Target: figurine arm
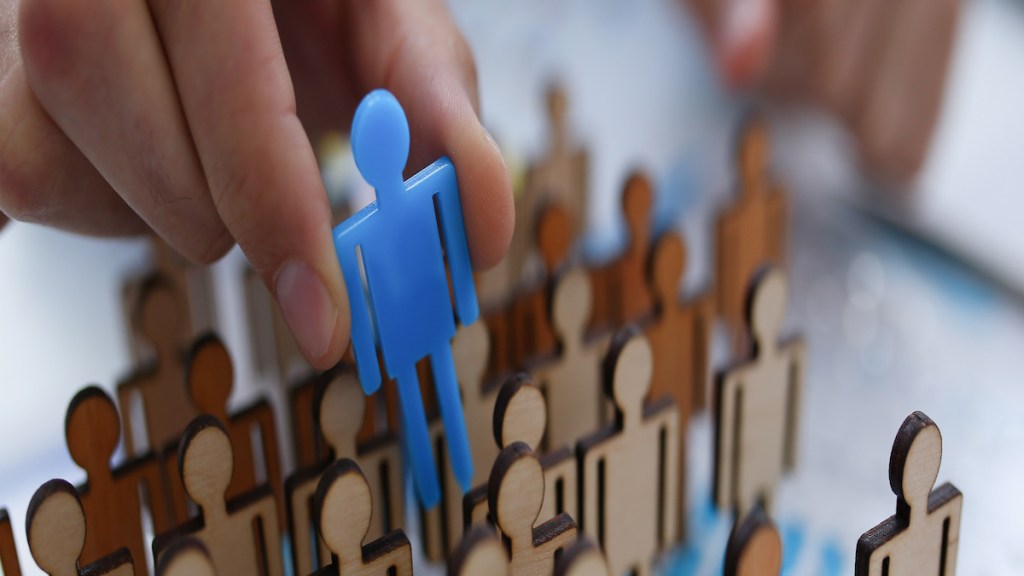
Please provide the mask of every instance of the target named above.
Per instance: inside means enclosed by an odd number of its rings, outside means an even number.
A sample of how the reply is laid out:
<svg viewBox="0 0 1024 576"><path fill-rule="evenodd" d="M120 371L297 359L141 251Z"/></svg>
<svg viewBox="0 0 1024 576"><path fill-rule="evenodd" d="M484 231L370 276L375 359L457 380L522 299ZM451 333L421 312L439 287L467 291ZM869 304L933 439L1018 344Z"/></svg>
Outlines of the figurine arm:
<svg viewBox="0 0 1024 576"><path fill-rule="evenodd" d="M737 395L742 386L742 369L719 374L716 399L716 420L717 433L715 437L715 499L719 507L728 508L737 504L731 500L735 487L732 483L734 473L732 468L736 441L734 437L735 425L735 420L739 411L736 405Z"/></svg>
<svg viewBox="0 0 1024 576"><path fill-rule="evenodd" d="M436 193L438 213L443 233L443 241L448 262L455 302L456 311L461 324L466 325L474 323L480 315L473 277L460 197L454 166L446 156L434 163L432 183Z"/></svg>
<svg viewBox="0 0 1024 576"><path fill-rule="evenodd" d="M802 341L792 342L789 348L789 357L786 393L788 394L786 414L786 437L783 466L785 470L795 470L798 447L798 438L801 400L803 385L805 365L805 349Z"/></svg>
<svg viewBox="0 0 1024 576"><path fill-rule="evenodd" d="M351 317L351 338L358 372L363 389L366 394L372 394L380 387L381 377L368 307L370 303L364 293L357 250L360 246L361 234L360 226L372 224L372 216L376 214L375 206L371 205L337 226L334 231L336 253L341 267L350 303Z"/></svg>

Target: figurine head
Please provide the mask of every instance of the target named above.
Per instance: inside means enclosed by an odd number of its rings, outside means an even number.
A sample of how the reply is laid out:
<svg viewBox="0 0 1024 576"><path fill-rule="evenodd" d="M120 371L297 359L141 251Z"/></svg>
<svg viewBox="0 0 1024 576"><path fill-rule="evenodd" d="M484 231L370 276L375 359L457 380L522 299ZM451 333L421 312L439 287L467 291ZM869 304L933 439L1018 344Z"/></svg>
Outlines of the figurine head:
<svg viewBox="0 0 1024 576"><path fill-rule="evenodd" d="M351 139L354 158L357 166L364 179L376 189L378 204L386 195L402 190L403 172L408 159L410 144L410 132L405 113L395 97L389 91L378 89L369 93L360 103L355 113L351 131Z"/></svg>
<svg viewBox="0 0 1024 576"><path fill-rule="evenodd" d="M86 532L86 517L79 497L74 487L63 479L54 479L43 484L33 495L28 508L26 526L27 539L31 553L36 562L48 575L59 576L77 574L77 562L85 546Z"/></svg>
<svg viewBox="0 0 1024 576"><path fill-rule="evenodd" d="M941 461L942 441L938 426L927 415L918 411L908 416L903 423L894 442L889 465L890 484L900 503L910 507L911 512L918 511L927 513L928 497L937 478Z"/></svg>
<svg viewBox="0 0 1024 576"><path fill-rule="evenodd" d="M317 522L322 539L332 551L342 559L360 558L362 542L369 531L372 515L372 495L368 482L357 464L350 459L344 458L334 462L323 474L317 488L315 499L318 516Z"/></svg>
<svg viewBox="0 0 1024 576"><path fill-rule="evenodd" d="M113 401L106 392L96 386L88 386L77 393L69 404L65 420L65 432L68 449L72 459L90 475L103 471L109 472L110 461L120 440L120 422L118 413Z"/></svg>

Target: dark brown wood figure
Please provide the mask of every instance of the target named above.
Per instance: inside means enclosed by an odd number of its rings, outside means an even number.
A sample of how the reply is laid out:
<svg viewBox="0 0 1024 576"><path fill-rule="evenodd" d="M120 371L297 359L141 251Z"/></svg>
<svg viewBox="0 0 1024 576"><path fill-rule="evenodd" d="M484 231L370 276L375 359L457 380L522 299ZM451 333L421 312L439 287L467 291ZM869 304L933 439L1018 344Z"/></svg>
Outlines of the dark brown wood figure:
<svg viewBox="0 0 1024 576"><path fill-rule="evenodd" d="M716 301L719 314L729 329L735 353L747 353L751 342L745 331L744 308L747 287L758 269L765 265L784 265L786 252L787 202L784 191L769 176L770 149L769 138L764 120L752 114L740 129L739 138L737 171L739 176L739 193L735 201L719 218L716 229Z"/></svg>
<svg viewBox="0 0 1024 576"><path fill-rule="evenodd" d="M724 576L779 576L782 565L782 542L777 529L761 507L756 507L747 514L738 520L731 533L726 549L724 564Z"/></svg>
<svg viewBox="0 0 1024 576"><path fill-rule="evenodd" d="M0 568L5 576L21 576L21 569L9 515L7 509L4 508L0 510Z"/></svg>
<svg viewBox="0 0 1024 576"><path fill-rule="evenodd" d="M149 511L155 531L167 530L171 524L166 505L163 480L158 460L150 453L133 458L116 467L111 467L111 460L121 437L118 413L111 398L100 388L91 385L77 393L71 401L66 414L65 431L67 445L71 458L86 472L86 481L78 490L88 527L80 561L82 565L95 562L123 547L128 548L132 557L144 559L146 547L143 520L143 508ZM147 573L146 565L143 560L135 566L140 575ZM140 501L140 493L146 496L146 502Z"/></svg>
<svg viewBox="0 0 1024 576"><path fill-rule="evenodd" d="M132 554L128 548L120 547L88 564L82 560L82 555L89 532L86 513L73 486L64 480L54 479L43 484L35 493L30 502L27 514L26 528L28 543L31 553L38 566L51 576L136 576ZM144 556L137 563L140 569L139 574L146 574Z"/></svg>
<svg viewBox="0 0 1024 576"><path fill-rule="evenodd" d="M896 514L861 536L857 543L855 572L856 576L882 576L912 574L934 574L955 576L963 498L961 492L949 482L934 488L942 457L942 440L938 425L922 412L915 412L905 419L894 441L889 468L890 484L897 497Z"/></svg>

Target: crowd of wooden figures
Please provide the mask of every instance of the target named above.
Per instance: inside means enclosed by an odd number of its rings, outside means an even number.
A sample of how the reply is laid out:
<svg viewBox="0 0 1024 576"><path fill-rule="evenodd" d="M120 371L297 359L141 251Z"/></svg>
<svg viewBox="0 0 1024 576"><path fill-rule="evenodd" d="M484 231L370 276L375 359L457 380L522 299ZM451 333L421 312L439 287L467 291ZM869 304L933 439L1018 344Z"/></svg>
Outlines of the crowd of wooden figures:
<svg viewBox="0 0 1024 576"><path fill-rule="evenodd" d="M485 321L459 328L453 347L475 466L474 489L464 495L439 461L444 490L440 506L419 512L424 555L458 575L649 575L660 554L685 539L687 436L689 416L710 407L714 424L714 501L738 519L724 555L726 574L778 575L783 544L770 519L776 483L796 463L800 398L806 358L802 341L779 339L786 308L784 196L768 178L766 128L754 119L740 131L737 198L717 222L714 288L684 300L679 295L687 259L682 236L672 231L651 239L652 188L647 178L634 173L625 182L621 200L630 240L619 258L599 266L586 266L572 256L576 227L586 211L586 154L572 147L564 131L564 98L555 91L550 98L554 138L548 155L532 167L518 202L516 231L509 255L498 269L477 278ZM80 487L55 479L40 486L27 510L26 535L35 562L50 575L148 574L147 545L159 575L281 575L289 561L297 574L412 574L410 542L403 531L407 502L394 386L364 398L350 362L289 384L289 426L296 471L284 474L275 413L266 399L234 413L227 409L234 381L231 356L212 333L193 339L195 310L203 305L187 288L191 270L162 250L156 270L126 287L130 320L144 368L117 385L117 401L95 385L76 394L65 415L67 448L88 479ZM917 412L906 419L893 446L890 479L897 498L896 514L862 536L856 547L857 575L954 574L962 496L950 483L933 490L942 448L937 426ZM712 326L720 320L727 328L734 362L712 377L709 363ZM279 369L297 356L277 316L270 316L271 350ZM0 551L6 576L20 575L9 518L3 514ZM430 430L436 457L443 460L444 429L436 418ZM434 412L428 367L420 372L427 412ZM125 460L111 465L117 444L123 443ZM133 397L141 397L142 411L127 409ZM157 536L147 542L146 521Z"/></svg>

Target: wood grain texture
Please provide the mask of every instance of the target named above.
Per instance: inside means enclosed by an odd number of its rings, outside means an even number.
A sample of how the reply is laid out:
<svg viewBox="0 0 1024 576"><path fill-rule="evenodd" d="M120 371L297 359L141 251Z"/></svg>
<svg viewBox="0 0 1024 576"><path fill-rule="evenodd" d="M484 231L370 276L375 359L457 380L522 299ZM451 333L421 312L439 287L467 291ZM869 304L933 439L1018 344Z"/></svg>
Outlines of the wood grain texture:
<svg viewBox="0 0 1024 576"><path fill-rule="evenodd" d="M801 339L779 342L779 334L786 314L788 290L785 274L779 268L763 268L750 287L747 318L754 341L754 351L748 359L719 373L716 379L716 399L714 491L718 506L737 511L741 516L760 503L770 514L774 500L775 487L784 472L792 471L796 463L799 416L807 352Z"/></svg>
<svg viewBox="0 0 1024 576"><path fill-rule="evenodd" d="M603 380L606 394L616 405L615 423L581 441L577 447L582 476L582 506L581 523L584 531L598 542L604 550L613 575L632 571L638 576L649 576L655 555L677 541L678 533L677 513L678 449L675 444L678 438L679 412L668 396L653 404L644 401L649 389L652 371L652 356L648 342L634 327L616 333L603 367Z"/></svg>
<svg viewBox="0 0 1024 576"><path fill-rule="evenodd" d="M68 450L72 458L86 473L86 482L77 489L88 526L81 556L82 565L93 563L123 547L127 547L133 558L145 558L146 543L144 534L143 509L148 510L155 530L167 530L171 525L164 488L164 482L158 460L151 452L135 457L115 467L111 463L114 452L121 438L118 413L111 398L101 388L90 386L78 392L70 402L65 418L65 434ZM136 568L140 574L148 573L145 562L139 562ZM140 494L147 496L144 501Z"/></svg>
<svg viewBox="0 0 1024 576"><path fill-rule="evenodd" d="M283 564L277 507L270 486L266 484L231 500L224 498L232 479L234 459L229 435L222 423L211 415L202 415L195 418L186 429L181 441L179 470L183 484L190 498L199 506L201 515L170 532L158 536L153 543L154 556L159 564L163 554L178 539L193 535L207 547L217 572L222 576L251 576L255 574L278 576L283 575Z"/></svg>
<svg viewBox="0 0 1024 576"><path fill-rule="evenodd" d="M118 404L123 407L122 417L126 452L130 455L137 455L150 450L158 451L170 443L176 442L184 428L197 413L188 397L184 383L182 325L186 317L182 294L176 289L176 285L161 275L152 275L145 280L139 288L137 307L133 314L142 335L153 351L153 360L117 385ZM144 422L135 422L130 407L135 394L140 395L143 409ZM137 441L138 431L144 428L146 433L146 444Z"/></svg>
<svg viewBox="0 0 1024 576"><path fill-rule="evenodd" d="M751 115L740 129L737 157L738 161L739 193L732 205L720 215L715 230L716 259L715 264L718 313L729 330L734 354L748 354L751 341L745 330L744 309L747 287L759 268L766 265L782 266L786 263L787 237L787 201L785 193L771 178L768 172L770 159L769 139L764 121L756 115Z"/></svg>
<svg viewBox="0 0 1024 576"><path fill-rule="evenodd" d="M156 569L157 576L218 576L209 552L202 542L193 537L187 537L179 540L169 547L161 557Z"/></svg>
<svg viewBox="0 0 1024 576"><path fill-rule="evenodd" d="M738 520L731 533L726 548L724 563L724 576L779 576L782 565L782 541L777 529L760 506L755 508Z"/></svg>
<svg viewBox="0 0 1024 576"><path fill-rule="evenodd" d="M82 562L81 557L88 535L86 514L75 488L65 480L55 479L43 484L34 494L29 504L26 523L26 532L31 553L38 566L50 576L83 576L87 575L134 576L133 558L128 548L120 548L89 563ZM139 564L145 564L143 559Z"/></svg>
<svg viewBox="0 0 1024 576"><path fill-rule="evenodd" d="M401 447L396 436L386 433L365 442L359 441L366 405L361 387L354 372L348 369L335 371L332 378L321 391L315 403L318 415L316 420L332 458L324 464L298 470L288 478L285 488L290 531L293 542L293 561L296 574L309 574L315 569L330 564L330 551L320 536L313 517L316 489L324 472L334 459L350 458L359 464L370 487L372 500L376 503L367 535L371 538L378 538L393 530L403 528L405 520L405 504Z"/></svg>
<svg viewBox="0 0 1024 576"><path fill-rule="evenodd" d="M922 412L915 412L905 419L894 441L889 466L890 485L897 497L896 514L862 535L857 544L855 571L856 576L896 576L906 574L937 574L955 576L963 498L959 490L949 482L933 489L941 463L942 441L938 425Z"/></svg>
<svg viewBox="0 0 1024 576"><path fill-rule="evenodd" d="M556 554L578 537L576 524L570 516L563 513L545 522L537 524L544 497L544 473L541 463L525 443L516 442L502 450L491 472L488 499L496 524L506 539L509 552L511 573L524 576L543 576L553 574Z"/></svg>
<svg viewBox="0 0 1024 576"><path fill-rule="evenodd" d="M321 536L335 557L331 564L313 573L317 575L364 576L391 574L398 576L412 576L412 557L410 544L402 530L396 530L376 540L364 544L373 514L373 503L370 488L358 465L350 459L343 458L330 465L321 478L316 494L318 524Z"/></svg>
<svg viewBox="0 0 1024 576"><path fill-rule="evenodd" d="M584 535L566 549L562 555L556 560L554 576L610 576L610 570L607 562L601 550L592 539Z"/></svg>
<svg viewBox="0 0 1024 576"><path fill-rule="evenodd" d="M21 576L21 568L13 533L9 513L5 507L0 510L0 568L5 576Z"/></svg>
<svg viewBox="0 0 1024 576"><path fill-rule="evenodd" d="M448 576L510 576L508 555L499 537L492 528L480 525L468 529L449 559L447 572Z"/></svg>

